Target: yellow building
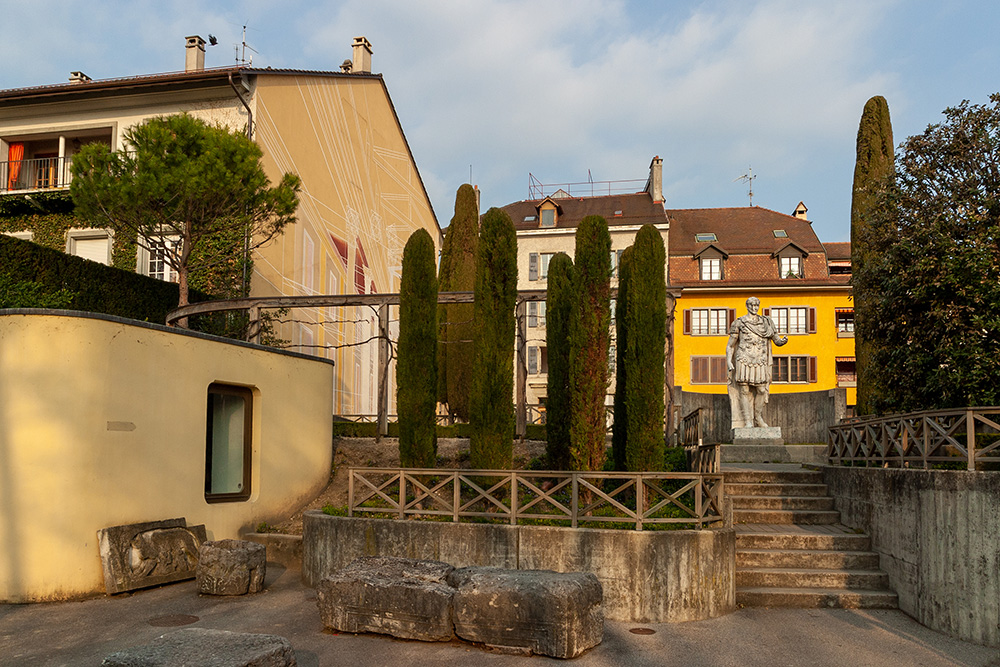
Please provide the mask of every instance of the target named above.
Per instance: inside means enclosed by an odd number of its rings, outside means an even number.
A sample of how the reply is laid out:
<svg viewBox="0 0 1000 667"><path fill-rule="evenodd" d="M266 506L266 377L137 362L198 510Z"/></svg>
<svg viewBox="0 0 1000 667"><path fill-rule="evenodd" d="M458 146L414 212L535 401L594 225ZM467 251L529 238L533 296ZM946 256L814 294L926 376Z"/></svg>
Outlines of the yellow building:
<svg viewBox="0 0 1000 667"><path fill-rule="evenodd" d="M847 406L854 406L856 393L853 308L850 286L850 243L821 244L807 218L805 206L801 202L792 216L759 207L667 210L670 225L669 270L671 288L681 288L674 319L674 383L684 391L723 394L727 392L726 349L729 327L735 318L746 314L746 301L751 295L760 298L762 313L771 317L779 331L789 337L786 346L773 347L772 394L847 388Z"/></svg>
<svg viewBox="0 0 1000 667"><path fill-rule="evenodd" d="M68 83L0 91L0 197L22 197L68 190L72 156L85 143L102 142L117 150L125 150L124 132L153 117L183 112L248 134L262 148L264 169L273 183L285 172L296 172L303 180L297 223L271 244L255 252L250 296L398 292L403 245L414 230L424 227L440 247L441 231L381 74L371 73L371 44L363 37L354 38L353 59L336 72L260 69L242 66L205 68L205 42L199 36L186 37L185 71L97 81L80 72L73 72ZM334 413L375 413L376 319L370 308L330 309L296 310L276 333L301 351L321 355L337 362L333 407ZM36 234L27 222L22 228L0 227L2 231L108 264L116 244L109 230L70 227L56 240ZM170 280L161 259L140 250L129 269Z"/></svg>

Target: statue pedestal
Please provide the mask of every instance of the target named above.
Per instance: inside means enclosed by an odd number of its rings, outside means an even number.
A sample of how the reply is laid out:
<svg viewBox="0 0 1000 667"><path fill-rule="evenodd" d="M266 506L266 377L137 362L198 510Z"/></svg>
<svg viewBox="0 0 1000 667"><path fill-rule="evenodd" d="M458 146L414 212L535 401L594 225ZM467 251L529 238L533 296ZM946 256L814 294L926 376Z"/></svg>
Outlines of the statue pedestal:
<svg viewBox="0 0 1000 667"><path fill-rule="evenodd" d="M758 446L780 446L784 445L780 427L739 427L732 429L731 442L735 445Z"/></svg>

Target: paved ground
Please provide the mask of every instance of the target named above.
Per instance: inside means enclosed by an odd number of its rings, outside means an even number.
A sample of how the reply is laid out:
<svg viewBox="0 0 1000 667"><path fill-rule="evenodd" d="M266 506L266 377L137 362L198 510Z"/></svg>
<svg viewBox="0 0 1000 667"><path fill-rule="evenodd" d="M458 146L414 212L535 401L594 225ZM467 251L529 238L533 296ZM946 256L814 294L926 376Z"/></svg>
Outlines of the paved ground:
<svg viewBox="0 0 1000 667"><path fill-rule="evenodd" d="M144 643L185 623L192 627L278 634L291 640L301 667L327 665L500 665L557 663L546 658L505 655L460 642L433 644L402 641L380 636L336 634L323 631L315 604L315 591L301 585L298 572L270 566L266 591L249 597L225 598L198 595L194 581L128 594L84 601L27 605L0 605L0 665L97 665L112 651ZM837 665L898 667L904 665L1000 665L1000 652L955 640L924 628L899 611L793 610L744 609L718 619L678 624L644 624L607 623L604 643L569 664L582 667L643 666L748 666ZM632 634L634 627L654 630L650 635Z"/></svg>

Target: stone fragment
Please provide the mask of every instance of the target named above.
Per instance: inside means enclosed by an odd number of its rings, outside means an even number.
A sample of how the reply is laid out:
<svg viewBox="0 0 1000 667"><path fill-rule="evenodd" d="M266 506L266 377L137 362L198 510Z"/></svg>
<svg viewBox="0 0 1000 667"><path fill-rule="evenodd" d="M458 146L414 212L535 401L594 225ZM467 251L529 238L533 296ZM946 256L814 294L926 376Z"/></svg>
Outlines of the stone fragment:
<svg viewBox="0 0 1000 667"><path fill-rule="evenodd" d="M371 632L424 641L450 641L454 635L451 602L454 591L446 581L454 567L443 562L384 557L363 557L355 560L345 568L322 580L317 588L318 605L324 626L339 631L355 633Z"/></svg>
<svg viewBox="0 0 1000 667"><path fill-rule="evenodd" d="M106 528L98 531L98 539L107 593L112 594L194 578L200 545L207 539L204 525L187 527L184 517L161 521L130 524Z"/></svg>
<svg viewBox="0 0 1000 667"><path fill-rule="evenodd" d="M224 540L206 542L201 546L196 572L199 592L214 595L241 595L260 592L263 588L266 571L266 546L245 540L226 539Z"/></svg>
<svg viewBox="0 0 1000 667"><path fill-rule="evenodd" d="M574 658L602 641L604 622L602 606L602 586L593 573L559 573L542 570L511 570L472 567L455 570L449 577L449 582L457 589L453 601L456 636L466 640L498 647L527 649L534 653L560 658Z"/></svg>
<svg viewBox="0 0 1000 667"><path fill-rule="evenodd" d="M200 628L187 628L165 634L147 644L116 652L103 659L102 665L109 667L180 667L184 666L215 667L293 667L297 664L293 648L288 640L277 635L241 633Z"/></svg>

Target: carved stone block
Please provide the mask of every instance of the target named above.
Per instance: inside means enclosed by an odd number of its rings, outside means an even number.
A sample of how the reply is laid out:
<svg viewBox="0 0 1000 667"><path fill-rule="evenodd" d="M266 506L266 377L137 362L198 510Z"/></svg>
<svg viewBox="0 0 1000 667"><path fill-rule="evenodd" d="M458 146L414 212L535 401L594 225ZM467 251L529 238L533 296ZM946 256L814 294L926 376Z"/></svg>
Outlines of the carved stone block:
<svg viewBox="0 0 1000 667"><path fill-rule="evenodd" d="M293 648L287 639L275 635L242 633L200 628L186 628L165 634L147 644L116 652L106 657L101 664L107 667L161 667L169 665L211 665L215 667L293 667L297 664Z"/></svg>
<svg viewBox="0 0 1000 667"><path fill-rule="evenodd" d="M264 545L242 540L227 539L206 542L200 547L196 574L199 592L214 595L243 595L249 593L256 593L262 590L266 573L266 549Z"/></svg>
<svg viewBox="0 0 1000 667"><path fill-rule="evenodd" d="M205 525L187 526L184 517L161 521L140 523L109 527L98 531L98 538L107 594L112 594L194 578L199 548L206 539Z"/></svg>
<svg viewBox="0 0 1000 667"><path fill-rule="evenodd" d="M751 445L778 446L784 444L780 427L740 427L732 429L732 444L737 445Z"/></svg>

